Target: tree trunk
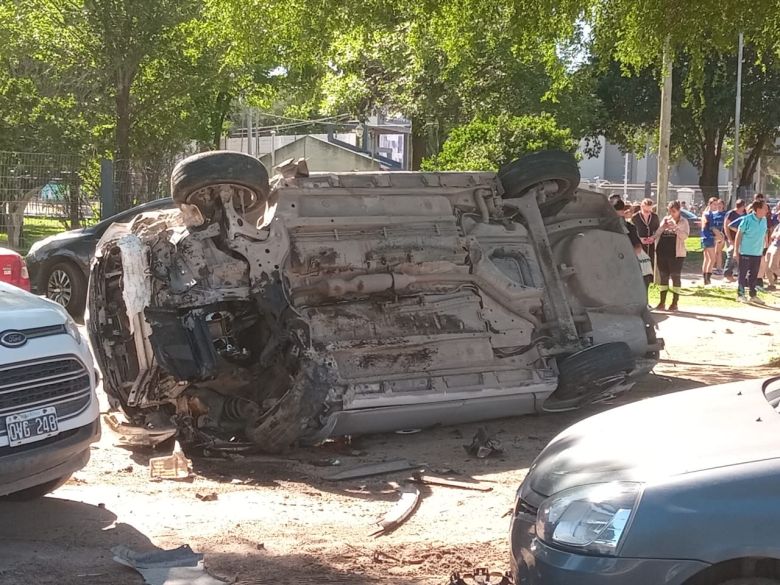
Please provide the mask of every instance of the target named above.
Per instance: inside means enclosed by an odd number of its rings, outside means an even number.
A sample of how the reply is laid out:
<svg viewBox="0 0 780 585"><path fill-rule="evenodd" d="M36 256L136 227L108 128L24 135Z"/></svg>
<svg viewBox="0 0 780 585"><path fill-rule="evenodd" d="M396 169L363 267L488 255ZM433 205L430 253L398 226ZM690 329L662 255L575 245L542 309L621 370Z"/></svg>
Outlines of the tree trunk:
<svg viewBox="0 0 780 585"><path fill-rule="evenodd" d="M8 203L8 212L6 216L7 222L7 227L8 243L10 248L18 251L22 249L24 213L28 202L35 194L39 192L43 185L39 187L33 188L26 191L18 198Z"/></svg>
<svg viewBox="0 0 780 585"><path fill-rule="evenodd" d="M718 197L718 181L722 142L721 133L718 128L708 127L703 128L703 134L700 145L701 151L701 158L699 184L705 201L711 197Z"/></svg>
<svg viewBox="0 0 780 585"><path fill-rule="evenodd" d="M221 140L223 133L224 122L226 118L232 103L232 96L226 92L219 92L216 97L214 109L211 114L212 144L213 148L217 150L221 149Z"/></svg>
<svg viewBox="0 0 780 585"><path fill-rule="evenodd" d="M128 209L132 204L131 181L130 171L131 165L130 133L132 124L130 106L130 93L133 75L121 68L117 71L115 104L116 110L115 150L115 183L118 188L116 200L116 212Z"/></svg>
<svg viewBox="0 0 780 585"><path fill-rule="evenodd" d="M740 175L739 187L751 187L754 182L754 177L759 159L766 145L770 141L771 135L774 135L774 130L758 135L756 142L745 159L743 165Z"/></svg>
<svg viewBox="0 0 780 585"><path fill-rule="evenodd" d="M70 222L70 229L76 229L81 227L80 191L77 184L68 184L68 198Z"/></svg>
<svg viewBox="0 0 780 585"><path fill-rule="evenodd" d="M420 121L416 120L412 120L412 137L411 144L412 148L411 169L415 171L420 170L421 166L422 160L429 155L428 150L428 133L424 124Z"/></svg>

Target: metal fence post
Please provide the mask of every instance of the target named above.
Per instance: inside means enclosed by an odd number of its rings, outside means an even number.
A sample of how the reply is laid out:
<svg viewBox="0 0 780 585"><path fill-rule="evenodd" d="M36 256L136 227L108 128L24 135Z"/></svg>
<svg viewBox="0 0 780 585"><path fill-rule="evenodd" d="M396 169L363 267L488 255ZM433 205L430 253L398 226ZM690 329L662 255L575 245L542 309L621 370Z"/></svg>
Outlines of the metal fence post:
<svg viewBox="0 0 780 585"><path fill-rule="evenodd" d="M101 219L107 218L115 214L114 187L114 164L112 160L106 159L101 159L100 168L100 189L101 211Z"/></svg>

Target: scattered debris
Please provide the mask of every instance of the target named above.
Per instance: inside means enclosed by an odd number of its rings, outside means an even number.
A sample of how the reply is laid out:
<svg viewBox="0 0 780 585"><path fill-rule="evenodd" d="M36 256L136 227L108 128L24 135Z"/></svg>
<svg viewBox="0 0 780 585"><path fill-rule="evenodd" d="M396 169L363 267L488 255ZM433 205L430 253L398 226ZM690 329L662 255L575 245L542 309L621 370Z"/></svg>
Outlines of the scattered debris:
<svg viewBox="0 0 780 585"><path fill-rule="evenodd" d="M402 435L407 435L416 434L420 433L423 430L419 428L416 428L412 429L403 429L395 431L395 434Z"/></svg>
<svg viewBox="0 0 780 585"><path fill-rule="evenodd" d="M500 441L489 436L486 427L480 427L475 434L470 445L463 445L467 453L478 458L485 458L494 454L501 454L503 451Z"/></svg>
<svg viewBox="0 0 780 585"><path fill-rule="evenodd" d="M169 550L159 550L148 553L140 553L123 545L112 548L113 558L116 562L134 569L142 575L147 585L222 585L226 581L219 580L206 573L202 554L196 553L187 545Z"/></svg>
<svg viewBox="0 0 780 585"><path fill-rule="evenodd" d="M153 479L188 479L192 474L192 461L185 456L178 441L174 445L173 453L168 456L156 457L149 460L150 477Z"/></svg>
<svg viewBox="0 0 780 585"><path fill-rule="evenodd" d="M372 557L373 562L378 563L382 563L386 560L390 560L398 563L402 563L402 560L392 555L381 550L375 550Z"/></svg>
<svg viewBox="0 0 780 585"><path fill-rule="evenodd" d="M310 464L317 467L324 467L337 466L341 465L341 461L338 459L317 459L309 461L309 465Z"/></svg>
<svg viewBox="0 0 780 585"><path fill-rule="evenodd" d="M473 573L463 573L455 572L451 574L450 578L449 585L513 585L513 580L509 572L503 573L491 572L486 568L476 568ZM493 580L494 577L498 580Z"/></svg>
<svg viewBox="0 0 780 585"><path fill-rule="evenodd" d="M415 483L427 485L434 485L454 488L468 490L484 492L492 491L493 487L481 485L478 483L471 483L448 479L448 478L429 475L424 475L416 471L413 475L413 480Z"/></svg>
<svg viewBox="0 0 780 585"><path fill-rule="evenodd" d="M130 424L120 412L113 412L104 416L104 420L111 429L120 435L119 440L119 446L130 447L155 447L176 435L177 431L177 427L168 425L159 427L144 427Z"/></svg>
<svg viewBox="0 0 780 585"><path fill-rule="evenodd" d="M405 484L399 488L400 498L393 508L386 513L377 523L381 527L370 535L377 537L390 532L402 524L415 510L419 502L420 496L420 492L418 488L412 484Z"/></svg>
<svg viewBox="0 0 780 585"><path fill-rule="evenodd" d="M207 502L214 501L218 500L218 494L215 492L210 492L208 493L195 493L195 497L201 501Z"/></svg>
<svg viewBox="0 0 780 585"><path fill-rule="evenodd" d="M383 462L364 464L345 469L327 476L323 479L334 481L353 479L372 476L418 468L421 465L405 460L392 460Z"/></svg>

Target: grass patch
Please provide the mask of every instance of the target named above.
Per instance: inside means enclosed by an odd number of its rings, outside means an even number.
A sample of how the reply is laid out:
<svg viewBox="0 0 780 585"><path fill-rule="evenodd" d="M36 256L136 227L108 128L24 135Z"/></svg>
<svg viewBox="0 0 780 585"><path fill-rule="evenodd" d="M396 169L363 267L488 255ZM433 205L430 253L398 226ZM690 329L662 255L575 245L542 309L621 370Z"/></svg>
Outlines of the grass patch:
<svg viewBox="0 0 780 585"><path fill-rule="evenodd" d="M679 302L682 310L687 306L706 307L737 308L736 307L744 306L736 300L737 292L735 288L730 288L718 286L713 286L705 287L701 286L682 288ZM660 301L660 292L657 285L651 284L649 291L649 305L656 306ZM773 305L777 297L767 293L759 293L759 297L770 305ZM667 306L671 301L671 292L667 298Z"/></svg>
<svg viewBox="0 0 780 585"><path fill-rule="evenodd" d="M60 219L35 217L25 217L24 219L22 239L20 253L24 255L35 242L47 237L53 235L66 231L68 228L68 223ZM8 238L7 233L0 233L0 246L7 246Z"/></svg>

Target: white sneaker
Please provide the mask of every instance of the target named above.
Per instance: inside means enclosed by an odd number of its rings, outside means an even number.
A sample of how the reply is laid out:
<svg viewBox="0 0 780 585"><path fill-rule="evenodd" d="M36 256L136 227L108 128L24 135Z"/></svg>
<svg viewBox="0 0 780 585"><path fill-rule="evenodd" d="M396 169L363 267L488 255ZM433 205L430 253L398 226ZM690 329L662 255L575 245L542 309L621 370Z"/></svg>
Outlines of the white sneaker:
<svg viewBox="0 0 780 585"><path fill-rule="evenodd" d="M743 303L748 303L750 302L748 298L744 295L740 295L737 297L737 301Z"/></svg>

